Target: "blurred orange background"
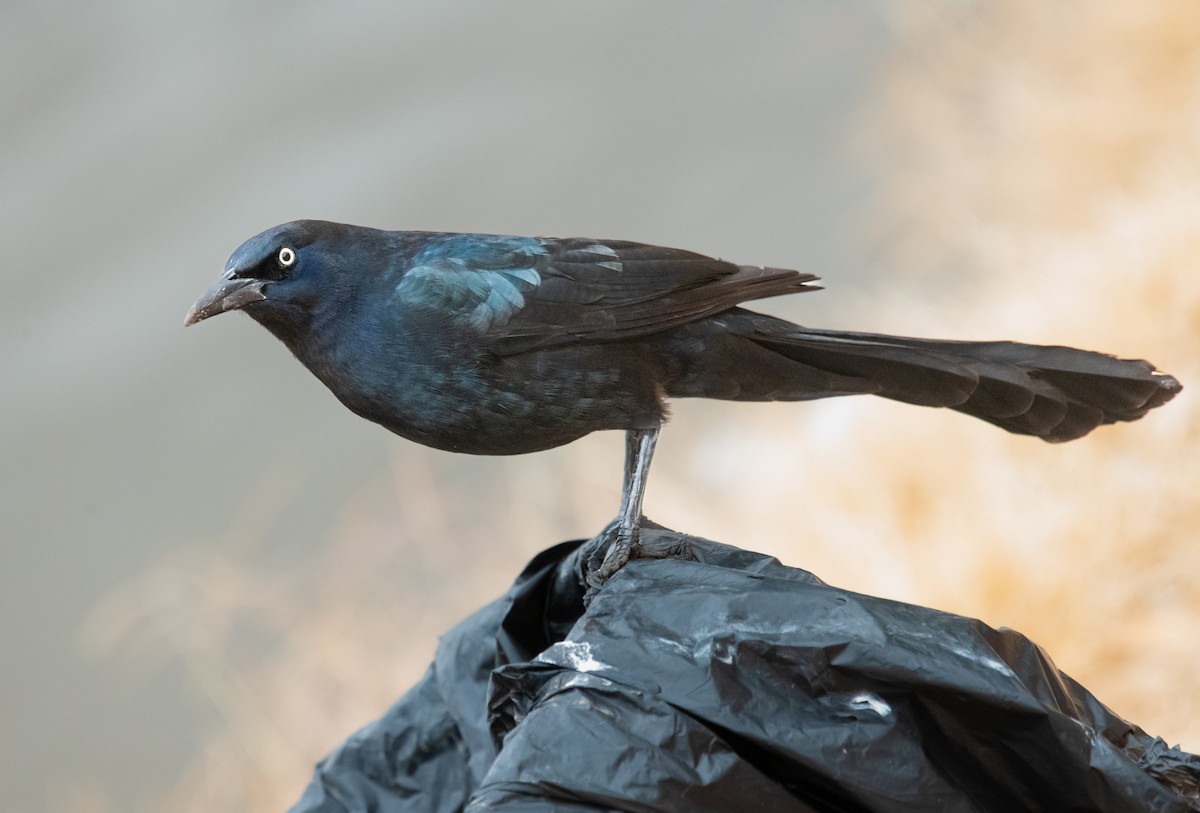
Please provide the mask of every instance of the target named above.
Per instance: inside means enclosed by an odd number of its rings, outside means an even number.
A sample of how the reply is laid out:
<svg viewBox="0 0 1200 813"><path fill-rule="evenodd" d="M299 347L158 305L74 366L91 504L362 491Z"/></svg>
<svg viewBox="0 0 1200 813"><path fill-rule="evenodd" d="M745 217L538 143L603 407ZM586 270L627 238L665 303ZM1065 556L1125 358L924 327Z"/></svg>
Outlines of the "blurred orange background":
<svg viewBox="0 0 1200 813"><path fill-rule="evenodd" d="M617 510L622 439L608 432L545 454L505 459L458 458L399 441L345 413L264 331L235 316L183 333L175 325L241 239L273 223L308 215L378 226L630 238L822 274L829 291L761 308L812 325L945 338L1007 338L1077 346L1152 360L1188 385L1200 386L1200 67L1200 6L1190 2L1000 2L861 5L575 4L416 4L363 21L308 5L186 12L183 20L149 8L102 22L80 8L5 10L3 63L31 65L6 94L5 210L18 229L16 303L5 343L17 395L5 414L5 517L14 658L0 748L16 794L3 810L271 810L296 800L316 759L382 711L424 671L439 632L503 590L530 556L557 541L594 534ZM1200 750L1198 420L1195 392L1190 389L1144 420L1061 446L1044 445L953 414L865 398L783 406L677 402L650 477L646 513L668 527L768 553L842 587L961 613L1024 632L1117 713L1186 750ZM141 691L172 733L167 763L133 757L165 734L136 711ZM80 744L67 758L54 745L78 737L130 756L100 759ZM92 710L69 710L86 685L98 686Z"/></svg>

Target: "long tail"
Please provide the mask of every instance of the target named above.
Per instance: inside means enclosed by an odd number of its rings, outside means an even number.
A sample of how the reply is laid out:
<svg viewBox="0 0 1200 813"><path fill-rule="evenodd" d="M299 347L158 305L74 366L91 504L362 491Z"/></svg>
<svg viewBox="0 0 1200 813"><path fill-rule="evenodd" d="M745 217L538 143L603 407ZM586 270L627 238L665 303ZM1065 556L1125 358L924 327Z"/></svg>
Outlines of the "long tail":
<svg viewBox="0 0 1200 813"><path fill-rule="evenodd" d="M769 369L773 388L769 393L752 384L734 399L799 400L865 392L912 404L950 408L995 424L1010 432L1036 436L1051 443L1081 438L1099 425L1135 420L1169 400L1183 388L1173 376L1158 372L1151 363L1061 346L1038 346L1005 341L983 342L944 341L806 328L740 309L721 315L722 327L739 338L744 351L751 344L758 348L742 359L746 382Z"/></svg>

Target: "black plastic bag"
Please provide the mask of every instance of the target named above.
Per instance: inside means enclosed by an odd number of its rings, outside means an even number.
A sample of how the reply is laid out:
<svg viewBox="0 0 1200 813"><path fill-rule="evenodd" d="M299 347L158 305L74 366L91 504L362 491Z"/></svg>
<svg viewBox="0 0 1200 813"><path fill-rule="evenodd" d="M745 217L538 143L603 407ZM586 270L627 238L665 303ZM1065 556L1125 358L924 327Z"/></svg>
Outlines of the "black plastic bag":
<svg viewBox="0 0 1200 813"><path fill-rule="evenodd" d="M1200 811L1200 758L1169 747L1113 714L1081 686L1057 670L1043 651L1014 630L994 630L979 621L830 587L805 571L784 567L773 558L647 526L643 542L660 547L690 545L697 561L633 561L609 581L584 611L582 569L595 544L565 543L536 556L508 592L445 634L426 677L386 713L323 760L295 812L512 810L759 811Z"/></svg>

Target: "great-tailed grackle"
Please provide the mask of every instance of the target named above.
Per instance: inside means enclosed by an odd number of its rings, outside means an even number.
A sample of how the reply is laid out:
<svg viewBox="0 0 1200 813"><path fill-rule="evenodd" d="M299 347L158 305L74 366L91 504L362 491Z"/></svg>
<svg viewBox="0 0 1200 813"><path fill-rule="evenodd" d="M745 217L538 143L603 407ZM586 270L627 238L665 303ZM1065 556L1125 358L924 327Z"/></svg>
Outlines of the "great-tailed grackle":
<svg viewBox="0 0 1200 813"><path fill-rule="evenodd" d="M1134 420L1171 399L1181 385L1146 362L1058 346L930 340L808 328L736 307L744 301L817 289L811 273L730 263L691 252L624 241L390 231L306 219L278 226L251 238L232 254L223 277L189 311L185 324L240 308L271 331L352 411L414 441L440 449L476 454L518 454L559 446L596 430L626 431L625 477L616 538L594 579L599 583L625 564L637 542L646 477L668 398L702 397L746 401L801 400L866 393L918 405L948 407L1012 431L1056 442L1079 438L1101 424Z"/></svg>

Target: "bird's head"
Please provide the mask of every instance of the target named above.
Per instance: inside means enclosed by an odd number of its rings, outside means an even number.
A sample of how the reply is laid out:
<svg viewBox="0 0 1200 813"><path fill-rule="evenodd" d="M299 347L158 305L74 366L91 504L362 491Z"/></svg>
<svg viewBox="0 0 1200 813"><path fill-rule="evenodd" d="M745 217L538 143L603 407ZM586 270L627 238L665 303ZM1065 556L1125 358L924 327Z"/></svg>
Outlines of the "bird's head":
<svg viewBox="0 0 1200 813"><path fill-rule="evenodd" d="M229 258L224 274L190 309L183 323L187 326L221 313L241 309L269 327L306 320L320 304L334 298L341 285L340 276L346 261L346 247L356 245L349 233L354 227L322 221L302 220L280 225L259 234L243 243Z"/></svg>

